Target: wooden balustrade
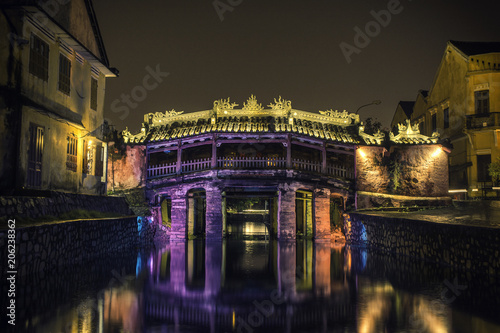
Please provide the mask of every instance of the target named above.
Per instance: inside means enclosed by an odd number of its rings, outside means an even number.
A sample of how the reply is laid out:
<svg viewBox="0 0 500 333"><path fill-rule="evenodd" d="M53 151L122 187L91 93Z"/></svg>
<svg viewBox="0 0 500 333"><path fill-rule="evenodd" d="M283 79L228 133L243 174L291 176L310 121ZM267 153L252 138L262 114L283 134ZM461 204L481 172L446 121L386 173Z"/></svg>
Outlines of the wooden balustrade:
<svg viewBox="0 0 500 333"><path fill-rule="evenodd" d="M286 169L286 158L270 157L219 157L217 160L217 168L222 169ZM350 179L354 178L354 170L351 168L346 168L342 166L334 165L327 165L325 170L322 170L322 163L298 159L292 159L292 168L297 170L314 173L323 173L332 176ZM212 169L212 158L201 159L182 162L180 173L186 173L195 172ZM177 174L177 163L172 163L153 166L148 168L148 179L173 175Z"/></svg>
<svg viewBox="0 0 500 333"><path fill-rule="evenodd" d="M148 177L149 179L159 177L176 174L176 162L172 163L167 163L155 166L150 166L148 169Z"/></svg>
<svg viewBox="0 0 500 333"><path fill-rule="evenodd" d="M182 172L185 173L200 171L206 170L211 168L211 163L212 159L211 158L207 158L205 159L201 159L190 161L186 161L181 164L182 168Z"/></svg>
<svg viewBox="0 0 500 333"><path fill-rule="evenodd" d="M219 168L240 169L245 169L249 168L254 169L264 169L285 168L286 164L286 158L280 158L270 157L266 158L258 157L220 157L217 164Z"/></svg>

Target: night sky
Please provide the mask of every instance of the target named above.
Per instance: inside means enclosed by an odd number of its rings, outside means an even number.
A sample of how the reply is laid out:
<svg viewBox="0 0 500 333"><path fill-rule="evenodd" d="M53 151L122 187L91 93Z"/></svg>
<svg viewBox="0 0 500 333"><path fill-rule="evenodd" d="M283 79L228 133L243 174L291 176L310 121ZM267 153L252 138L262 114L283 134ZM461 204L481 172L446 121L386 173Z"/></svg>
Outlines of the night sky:
<svg viewBox="0 0 500 333"><path fill-rule="evenodd" d="M119 131L128 126L133 133L139 129L145 113L172 110L189 112L211 109L214 100L229 97L241 106L253 93L265 107L278 95L291 100L293 108L308 111L335 109L355 112L358 107L377 99L383 103L360 109L361 118L375 117L388 127L399 100L414 100L419 89L430 88L448 40L481 41L500 41L499 1L458 1L404 0L378 1L318 1L222 0L217 2L221 8L218 14L214 6L214 0L172 0L94 0L94 5L111 66L119 69L121 77L107 80L105 115ZM370 41L358 48L359 54L353 53L349 64L340 47L343 42L354 47L355 28L359 27L363 32L368 23L375 20L371 13L389 9L394 12L385 27L371 24ZM159 77L159 82L149 81L147 94L128 104L120 100L122 95L140 91L148 68L170 73ZM223 5L233 9L224 12Z"/></svg>

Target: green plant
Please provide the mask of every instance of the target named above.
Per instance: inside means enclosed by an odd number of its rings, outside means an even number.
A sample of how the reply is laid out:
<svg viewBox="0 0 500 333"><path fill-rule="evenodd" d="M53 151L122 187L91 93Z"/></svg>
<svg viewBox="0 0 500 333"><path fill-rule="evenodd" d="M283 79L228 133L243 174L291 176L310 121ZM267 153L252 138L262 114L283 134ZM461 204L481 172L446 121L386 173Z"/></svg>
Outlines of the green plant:
<svg viewBox="0 0 500 333"><path fill-rule="evenodd" d="M496 162L491 163L488 168L489 174L492 178L494 183L497 185L500 183L500 157L498 157Z"/></svg>

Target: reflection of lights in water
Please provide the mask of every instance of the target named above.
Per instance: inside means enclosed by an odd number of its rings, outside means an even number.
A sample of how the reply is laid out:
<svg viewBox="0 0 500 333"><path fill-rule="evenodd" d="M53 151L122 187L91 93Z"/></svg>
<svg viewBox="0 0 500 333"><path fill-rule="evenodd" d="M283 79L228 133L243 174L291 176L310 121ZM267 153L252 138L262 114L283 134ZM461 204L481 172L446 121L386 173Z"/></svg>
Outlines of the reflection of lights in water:
<svg viewBox="0 0 500 333"><path fill-rule="evenodd" d="M422 296L394 290L391 284L387 282L373 285L365 285L366 282L360 280L360 286L359 290L360 298L360 311L358 315L359 333L377 332L383 330L382 328L387 326L394 308L398 314L396 320L403 322L408 325L411 331L421 332L442 333L448 332L448 326L446 323L446 315L435 310L435 304Z"/></svg>
<svg viewBox="0 0 500 333"><path fill-rule="evenodd" d="M136 277L138 276L141 270L142 263L141 256L140 252L139 252L137 257L136 270Z"/></svg>

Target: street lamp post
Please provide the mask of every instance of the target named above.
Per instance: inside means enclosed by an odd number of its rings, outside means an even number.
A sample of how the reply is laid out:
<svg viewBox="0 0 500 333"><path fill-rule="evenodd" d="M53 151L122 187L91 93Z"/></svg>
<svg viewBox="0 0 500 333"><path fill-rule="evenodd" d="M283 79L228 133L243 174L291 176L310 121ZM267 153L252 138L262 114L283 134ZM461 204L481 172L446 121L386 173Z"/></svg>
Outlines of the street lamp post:
<svg viewBox="0 0 500 333"><path fill-rule="evenodd" d="M356 110L355 114L358 114L359 110L364 107L372 105L378 105L382 103L381 100L376 100L372 101L372 102L361 106Z"/></svg>

